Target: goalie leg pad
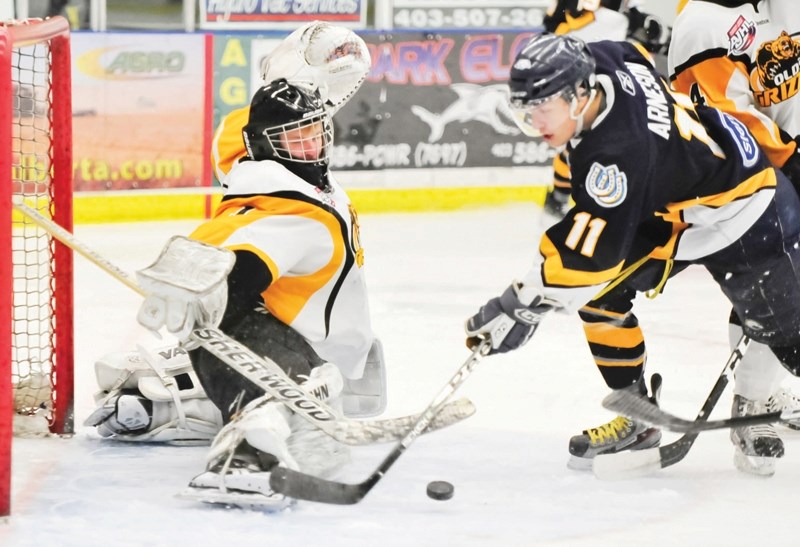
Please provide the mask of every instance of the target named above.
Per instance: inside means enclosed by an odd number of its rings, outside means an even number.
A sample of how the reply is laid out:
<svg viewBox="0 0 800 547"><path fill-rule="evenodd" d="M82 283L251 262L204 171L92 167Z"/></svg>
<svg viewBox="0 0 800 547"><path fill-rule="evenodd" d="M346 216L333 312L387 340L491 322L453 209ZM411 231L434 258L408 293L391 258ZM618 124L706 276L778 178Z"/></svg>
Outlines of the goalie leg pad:
<svg viewBox="0 0 800 547"><path fill-rule="evenodd" d="M381 341L375 338L369 352L362 377L358 379L346 379L342 399L343 411L346 416L361 418L376 416L384 412L387 404L387 389L385 361Z"/></svg>
<svg viewBox="0 0 800 547"><path fill-rule="evenodd" d="M176 345L155 350L140 348L137 352L115 353L104 356L95 365L96 378L101 389L95 396L99 406L83 423L89 426L96 426L99 434L104 437L113 437L118 440L141 442L209 442L222 427L222 416L214 404L208 399L192 367L187 352Z"/></svg>
<svg viewBox="0 0 800 547"><path fill-rule="evenodd" d="M303 444L302 440L310 436L304 429L306 421L292 415L288 408L281 404L271 402L270 395L265 395L250 403L222 429L213 443L207 458L208 469L218 467L222 461L232 458L239 445L244 441L251 447L274 456L286 466L295 469L299 468L294 456L305 449L316 450L307 443ZM337 398L342 390L343 383L341 374L336 366L329 362L312 370L307 380L299 385L303 390L322 400L329 400ZM286 443L292 434L293 438L294 450L290 451ZM308 424L309 428L319 431L314 427ZM298 437L293 434L296 429Z"/></svg>
<svg viewBox="0 0 800 547"><path fill-rule="evenodd" d="M287 441L289 451L297 464L298 468L309 474L321 477L329 477L351 461L351 455L350 448L346 445L337 441L299 416L293 415L290 419L292 432Z"/></svg>
<svg viewBox="0 0 800 547"><path fill-rule="evenodd" d="M95 394L96 402L107 396L109 392L115 389L138 389L138 381L144 377L156 377L157 375L144 356L138 351L130 351L128 352L116 352L105 355L94 363L94 367L97 383L101 390ZM190 371L192 367L188 352L179 346L172 345L150 350L150 352L160 357L163 370L175 376Z"/></svg>
<svg viewBox="0 0 800 547"><path fill-rule="evenodd" d="M227 424L216 437L208 454L206 470L194 478L179 497L217 504L278 509L288 506L292 500L272 491L269 485L270 470L277 464L290 468L320 475L328 474L350 460L348 449L302 419L292 414L286 406L272 401L270 396L265 395L250 403ZM322 399L336 398L342 390L341 374L335 365L327 363L312 370L307 380L300 387Z"/></svg>

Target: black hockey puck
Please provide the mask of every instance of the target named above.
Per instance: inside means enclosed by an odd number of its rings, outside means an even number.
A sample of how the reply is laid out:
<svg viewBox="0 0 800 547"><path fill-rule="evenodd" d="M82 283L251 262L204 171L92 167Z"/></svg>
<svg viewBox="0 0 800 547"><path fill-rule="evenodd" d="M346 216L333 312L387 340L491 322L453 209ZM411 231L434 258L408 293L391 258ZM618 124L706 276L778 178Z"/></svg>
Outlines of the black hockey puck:
<svg viewBox="0 0 800 547"><path fill-rule="evenodd" d="M429 498L436 500L448 500L452 498L454 494L454 486L450 483L446 481L433 481L427 484L427 494Z"/></svg>

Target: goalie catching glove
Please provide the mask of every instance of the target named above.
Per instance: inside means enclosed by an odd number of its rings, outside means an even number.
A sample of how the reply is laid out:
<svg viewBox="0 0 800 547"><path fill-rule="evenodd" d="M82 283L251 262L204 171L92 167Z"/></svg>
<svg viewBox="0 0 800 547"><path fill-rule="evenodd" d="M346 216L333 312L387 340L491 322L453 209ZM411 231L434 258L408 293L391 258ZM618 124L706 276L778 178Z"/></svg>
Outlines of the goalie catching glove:
<svg viewBox="0 0 800 547"><path fill-rule="evenodd" d="M479 312L467 320L465 329L468 336L467 345L472 350L483 339L490 339L492 344L489 354L504 353L519 348L530 340L544 315L556 308L556 303L545 298L537 288L525 287L520 283L514 282L500 296L493 298L480 308Z"/></svg>
<svg viewBox="0 0 800 547"><path fill-rule="evenodd" d="M328 109L332 113L342 107L355 93L363 83L371 67L371 58L365 42L351 30L325 22L314 21L298 29L280 43L276 49L265 58L262 65L262 78L267 84L277 79L284 78L294 85L302 85L312 90L318 90Z"/></svg>
<svg viewBox="0 0 800 547"><path fill-rule="evenodd" d="M179 236L175 236L169 240L154 264L137 272L138 283L147 295L136 318L140 324L156 333L163 325L181 341L187 341L193 329L200 327L215 327L219 325L227 304L227 276L233 268L235 256L231 251Z"/></svg>

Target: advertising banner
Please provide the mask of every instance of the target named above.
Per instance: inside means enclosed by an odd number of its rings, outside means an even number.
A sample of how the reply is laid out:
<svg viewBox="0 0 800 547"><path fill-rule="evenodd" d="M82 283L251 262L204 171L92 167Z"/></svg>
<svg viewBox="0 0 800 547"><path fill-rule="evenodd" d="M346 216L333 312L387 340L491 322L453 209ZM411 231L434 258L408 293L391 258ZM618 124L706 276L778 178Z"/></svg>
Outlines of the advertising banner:
<svg viewBox="0 0 800 547"><path fill-rule="evenodd" d="M74 33L72 37L73 91L74 178L76 191L195 187L209 184L202 179L205 157L203 152L204 120L205 37L201 35L137 33L114 34Z"/></svg>
<svg viewBox="0 0 800 547"><path fill-rule="evenodd" d="M223 30L264 30L283 28L292 30L308 22L316 20L329 22L354 28L362 28L366 26L366 8L367 0L200 0L200 27L204 29Z"/></svg>
<svg viewBox="0 0 800 547"><path fill-rule="evenodd" d="M532 33L528 32L478 32L472 33L459 32L434 34L399 32L390 35L364 34L372 57L372 69L360 92L336 115L334 168L352 170L398 168L501 167L550 165L554 152L545 143L522 135L514 123L507 102L507 81L511 62Z"/></svg>
<svg viewBox="0 0 800 547"><path fill-rule="evenodd" d="M541 26L545 12L552 2L548 0L393 0L391 10L391 23L393 29L410 28L435 28L484 29L488 28L507 29L513 28L528 29Z"/></svg>
<svg viewBox="0 0 800 547"><path fill-rule="evenodd" d="M359 92L334 118L335 144L331 164L335 170L488 167L549 166L555 153L545 142L522 135L514 123L507 105L507 80L512 60L530 36L531 32L479 30L473 33L360 32L372 55L372 69ZM283 35L270 37L217 36L215 42L215 64L218 68L215 104L215 125L226 112L247 104L260 79L257 73L261 60Z"/></svg>
<svg viewBox="0 0 800 547"><path fill-rule="evenodd" d="M286 31L256 34L240 33L229 35L219 34L214 37L214 56L213 63L216 69L213 86L214 90L214 105L213 122L215 129L222 117L233 110L249 105L252 96L262 81L260 68L265 58L281 41L287 35Z"/></svg>

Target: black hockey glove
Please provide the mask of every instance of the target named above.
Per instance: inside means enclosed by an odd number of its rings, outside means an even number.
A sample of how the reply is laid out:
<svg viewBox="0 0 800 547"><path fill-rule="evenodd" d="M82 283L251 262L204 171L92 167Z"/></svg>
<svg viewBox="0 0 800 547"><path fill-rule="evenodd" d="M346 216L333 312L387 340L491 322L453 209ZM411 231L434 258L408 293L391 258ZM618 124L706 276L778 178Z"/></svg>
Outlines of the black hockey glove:
<svg viewBox="0 0 800 547"><path fill-rule="evenodd" d="M480 308L479 312L467 320L465 329L468 336L467 345L471 350L479 344L482 339L490 339L492 344L489 354L504 353L518 348L525 344L533 335L543 316L554 308L554 303L547 300L540 294L535 295L528 306L519 300L521 287L519 283L513 283L498 297L493 298Z"/></svg>

